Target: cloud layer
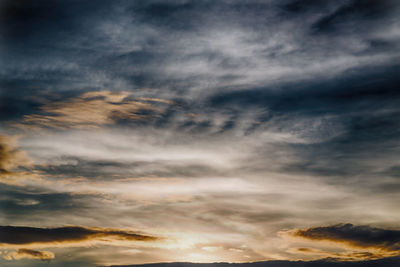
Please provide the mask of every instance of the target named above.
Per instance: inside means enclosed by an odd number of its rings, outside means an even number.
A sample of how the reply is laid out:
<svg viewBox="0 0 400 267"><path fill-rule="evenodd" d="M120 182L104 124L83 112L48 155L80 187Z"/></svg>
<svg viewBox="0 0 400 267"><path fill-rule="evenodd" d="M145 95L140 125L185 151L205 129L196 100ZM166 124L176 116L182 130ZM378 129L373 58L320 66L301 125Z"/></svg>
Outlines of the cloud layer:
<svg viewBox="0 0 400 267"><path fill-rule="evenodd" d="M121 122L127 123L138 120L151 119L151 117L163 112L163 110L151 104L152 103L172 104L172 102L165 100L153 98L141 98L137 100L129 99L129 94L125 92L114 93L108 91L92 92L81 95L66 101L61 101L46 103L41 107L41 114L24 115L23 121L15 126L23 128L33 129L48 128L64 129L73 128L96 128L105 125L112 125Z"/></svg>
<svg viewBox="0 0 400 267"><path fill-rule="evenodd" d="M49 251L39 251L30 249L22 248L20 249L19 249L15 252L10 252L3 256L4 259L9 260L31 259L36 259L44 261L49 261L55 258L55 254Z"/></svg>
<svg viewBox="0 0 400 267"><path fill-rule="evenodd" d="M400 250L400 231L396 230L389 230L365 226L357 226L350 224L341 224L332 226L311 228L303 230L297 230L293 235L314 240L327 240L335 242L342 242L359 247L375 247L395 251Z"/></svg>
<svg viewBox="0 0 400 267"><path fill-rule="evenodd" d="M48 247L57 255L53 263L60 267L183 261L204 262L223 261L236 262L278 259L291 260L312 260L330 257L340 260L363 260L398 254L397 230L384 229L399 229L400 178L400 94L399 88L400 46L400 3L395 0L254 0L246 1L176 0L150 1L4 0L0 2L0 187L0 234L3 255L24 260L7 262L7 266L26 267L34 259L53 257L41 248ZM150 235L128 231L122 229L141 229ZM279 235L290 230L297 238ZM169 242L156 245L164 235ZM44 228L61 225L74 225L69 227Z"/></svg>
<svg viewBox="0 0 400 267"><path fill-rule="evenodd" d="M128 241L155 241L159 239L157 237L126 231L115 229L93 228L88 228L76 226L53 228L38 228L28 227L6 226L0 226L0 243L2 246L13 245L39 244L46 245L78 242L89 241L113 240Z"/></svg>
<svg viewBox="0 0 400 267"><path fill-rule="evenodd" d="M400 254L400 230L390 230L367 226L358 226L350 224L339 224L331 226L310 228L291 231L290 234L296 237L299 237L315 241L327 241L340 244L344 244L350 248L367 249L371 249L374 251L372 252L357 253L345 255L348 257L361 258L375 258L391 256L395 256ZM302 252L316 253L320 253L319 251L304 248ZM344 257L340 253L335 256Z"/></svg>

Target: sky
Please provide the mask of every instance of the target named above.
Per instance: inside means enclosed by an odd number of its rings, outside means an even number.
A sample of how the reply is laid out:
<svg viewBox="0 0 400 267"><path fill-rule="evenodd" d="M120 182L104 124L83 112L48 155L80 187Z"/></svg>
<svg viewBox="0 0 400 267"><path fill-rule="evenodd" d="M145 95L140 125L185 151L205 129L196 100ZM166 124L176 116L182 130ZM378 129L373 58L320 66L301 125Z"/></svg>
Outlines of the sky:
<svg viewBox="0 0 400 267"><path fill-rule="evenodd" d="M318 260L353 261L372 260L400 255L400 0L218 0L150 0L146 1L132 0L0 0L0 267L51 266L70 267L168 262L249 262L275 260Z"/></svg>

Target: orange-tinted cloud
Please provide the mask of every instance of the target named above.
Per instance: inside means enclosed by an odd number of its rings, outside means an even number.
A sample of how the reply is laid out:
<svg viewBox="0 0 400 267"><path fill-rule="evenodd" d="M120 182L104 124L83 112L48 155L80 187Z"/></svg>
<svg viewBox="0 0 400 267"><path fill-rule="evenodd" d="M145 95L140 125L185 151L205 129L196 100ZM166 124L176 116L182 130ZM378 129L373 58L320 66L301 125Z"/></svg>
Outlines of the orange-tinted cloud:
<svg viewBox="0 0 400 267"><path fill-rule="evenodd" d="M0 135L0 174L10 174L14 168L16 168L19 166L25 166L30 163L25 153L17 148L17 138L3 135Z"/></svg>
<svg viewBox="0 0 400 267"><path fill-rule="evenodd" d="M343 261L353 261L377 259L384 257L380 254L367 251L336 251L320 249L304 247L298 247L300 248L295 248L290 250L290 252L298 254L306 254L314 256L313 259L316 255L318 258L327 259L331 259Z"/></svg>
<svg viewBox="0 0 400 267"><path fill-rule="evenodd" d="M117 229L101 228L94 228L77 226L73 226L54 228L40 228L30 227L8 226L0 226L0 247L10 247L31 245L44 247L57 246L57 245L70 244L79 245L79 243L84 243L88 241L110 242L117 241L142 241L147 242L160 240L161 238L155 236L147 235L135 232Z"/></svg>
<svg viewBox="0 0 400 267"><path fill-rule="evenodd" d="M367 226L358 226L350 224L339 224L325 227L317 227L305 229L299 229L288 232L293 236L313 241L326 241L343 245L350 250L342 253L318 250L311 248L298 248L296 252L307 253L324 255L336 258L355 259L355 260L380 258L390 256L400 255L400 230L391 230Z"/></svg>
<svg viewBox="0 0 400 267"><path fill-rule="evenodd" d="M18 179L23 178L30 178L37 179L38 177L34 174L28 173L17 168L24 167L29 167L32 162L24 151L18 149L17 142L17 137L8 136L0 135L0 182L15 185L19 185Z"/></svg>
<svg viewBox="0 0 400 267"><path fill-rule="evenodd" d="M339 224L337 225L296 230L293 234L296 236L314 240L323 240L346 243L358 247L377 247L390 250L400 250L400 230L390 230L365 226L357 226L350 224Z"/></svg>
<svg viewBox="0 0 400 267"><path fill-rule="evenodd" d="M16 251L10 252L4 255L3 258L7 260L11 260L30 259L37 259L45 261L49 261L55 258L55 256L53 252L47 251L41 251L24 248L21 248Z"/></svg>
<svg viewBox="0 0 400 267"><path fill-rule="evenodd" d="M54 128L58 129L79 128L96 128L105 125L111 125L121 121L135 121L149 118L158 114L162 113L164 109L160 108L159 105L171 105L174 103L168 100L153 98L133 98L126 92L119 92L101 91L99 92L89 92L65 101L57 101L44 104L41 108L41 114L35 114L25 115L23 121L15 125L21 128ZM158 108L153 104L158 103Z"/></svg>

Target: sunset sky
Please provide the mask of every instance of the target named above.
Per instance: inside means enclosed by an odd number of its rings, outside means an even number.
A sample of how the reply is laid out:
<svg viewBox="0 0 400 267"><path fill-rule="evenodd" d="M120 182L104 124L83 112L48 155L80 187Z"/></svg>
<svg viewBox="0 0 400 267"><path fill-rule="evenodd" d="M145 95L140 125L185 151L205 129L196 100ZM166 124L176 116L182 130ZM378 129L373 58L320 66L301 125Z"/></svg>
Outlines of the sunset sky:
<svg viewBox="0 0 400 267"><path fill-rule="evenodd" d="M330 258L339 261L371 260L400 255L400 1L394 0L170 0L36 0L0 0L0 267L52 266L71 267L168 262L249 262L275 260L313 260Z"/></svg>

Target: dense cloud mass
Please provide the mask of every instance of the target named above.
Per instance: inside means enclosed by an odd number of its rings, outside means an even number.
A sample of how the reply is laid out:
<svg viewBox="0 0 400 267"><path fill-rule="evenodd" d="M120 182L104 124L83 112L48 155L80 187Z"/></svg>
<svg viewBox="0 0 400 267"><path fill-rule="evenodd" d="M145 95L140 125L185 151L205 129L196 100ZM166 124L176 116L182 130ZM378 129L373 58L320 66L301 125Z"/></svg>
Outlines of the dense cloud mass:
<svg viewBox="0 0 400 267"><path fill-rule="evenodd" d="M389 255L400 255L400 231L396 230L390 230L367 226L357 226L350 224L341 224L325 227L318 227L301 230L297 230L290 232L294 236L312 240L318 240L342 243L356 248L369 249L373 249L378 251L378 256ZM362 255L365 257L375 257L377 256L369 252L369 255Z"/></svg>
<svg viewBox="0 0 400 267"><path fill-rule="evenodd" d="M372 260L399 254L400 152L400 2L396 0L220 0L151 0L147 1L109 0L1 0L0 5L0 207L0 264L14 267L35 266L34 259L51 260L60 267L171 262L249 262L269 260L315 260L329 258L336 261ZM139 229L137 233L118 229Z"/></svg>
<svg viewBox="0 0 400 267"><path fill-rule="evenodd" d="M134 241L154 241L158 239L157 237L149 236L141 234L114 229L91 228L87 228L76 226L53 228L39 228L27 227L5 226L0 226L0 244L12 244L19 245L37 243L41 244L52 243L58 243L80 241L102 239L110 238L110 239Z"/></svg>
<svg viewBox="0 0 400 267"><path fill-rule="evenodd" d="M357 226L350 224L341 224L332 226L311 228L303 230L299 230L294 233L294 235L305 238L317 240L328 240L336 242L343 242L360 247L378 247L382 249L393 250L400 250L400 231L396 230L388 230L366 226Z"/></svg>

